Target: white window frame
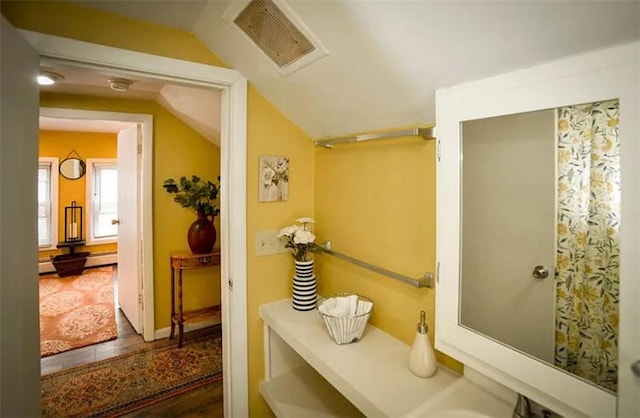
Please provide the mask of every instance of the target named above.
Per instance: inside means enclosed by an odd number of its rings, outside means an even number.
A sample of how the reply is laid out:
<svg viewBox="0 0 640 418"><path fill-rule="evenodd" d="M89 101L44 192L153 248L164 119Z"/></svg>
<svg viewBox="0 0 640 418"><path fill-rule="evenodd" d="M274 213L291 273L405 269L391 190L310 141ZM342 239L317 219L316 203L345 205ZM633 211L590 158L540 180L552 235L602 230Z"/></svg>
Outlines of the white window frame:
<svg viewBox="0 0 640 418"><path fill-rule="evenodd" d="M86 181L86 198L85 200L87 209L86 214L86 227L87 225L86 241L87 245L95 245L117 243L118 241L117 235L114 237L98 238L94 238L93 217L93 189L95 169L96 165L105 165L114 166L117 168L117 158L87 158L86 161L87 174Z"/></svg>
<svg viewBox="0 0 640 418"><path fill-rule="evenodd" d="M50 178L49 180L51 184L51 208L50 212L51 226L51 243L47 246L38 246L38 251L45 251L57 249L58 238L59 220L58 212L59 202L59 187L58 189L59 181L59 159L56 157L39 157L38 170L42 164L50 164Z"/></svg>

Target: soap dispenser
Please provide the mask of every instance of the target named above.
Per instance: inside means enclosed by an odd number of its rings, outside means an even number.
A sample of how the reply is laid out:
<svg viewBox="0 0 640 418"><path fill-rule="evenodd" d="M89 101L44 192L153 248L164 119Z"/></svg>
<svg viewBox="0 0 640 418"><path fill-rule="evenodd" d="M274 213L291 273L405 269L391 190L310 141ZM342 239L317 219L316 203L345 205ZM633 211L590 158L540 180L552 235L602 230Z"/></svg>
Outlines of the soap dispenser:
<svg viewBox="0 0 640 418"><path fill-rule="evenodd" d="M420 311L420 321L417 325L417 331L414 342L410 350L409 363L409 369L415 376L426 378L433 376L437 370L437 364L434 350L428 338L428 327L425 320L425 311Z"/></svg>

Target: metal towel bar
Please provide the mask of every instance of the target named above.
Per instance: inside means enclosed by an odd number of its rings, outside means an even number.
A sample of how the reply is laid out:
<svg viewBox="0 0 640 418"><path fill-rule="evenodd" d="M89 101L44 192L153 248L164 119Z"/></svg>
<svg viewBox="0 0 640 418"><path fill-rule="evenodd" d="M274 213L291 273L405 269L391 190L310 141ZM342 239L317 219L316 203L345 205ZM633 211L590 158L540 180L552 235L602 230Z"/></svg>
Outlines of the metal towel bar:
<svg viewBox="0 0 640 418"><path fill-rule="evenodd" d="M416 279L396 273L391 271L371 264L357 259L339 252L332 250L330 241L320 246L320 247L324 253L331 255L359 266L394 279L418 288L433 288L433 274L428 272L424 273L423 277Z"/></svg>
<svg viewBox="0 0 640 418"><path fill-rule="evenodd" d="M358 142L401 137L408 136L416 136L421 137L425 140L435 139L435 127L416 127L414 128L369 134L364 134L348 136L322 138L314 141L316 147L322 146L324 147L331 148L336 144Z"/></svg>

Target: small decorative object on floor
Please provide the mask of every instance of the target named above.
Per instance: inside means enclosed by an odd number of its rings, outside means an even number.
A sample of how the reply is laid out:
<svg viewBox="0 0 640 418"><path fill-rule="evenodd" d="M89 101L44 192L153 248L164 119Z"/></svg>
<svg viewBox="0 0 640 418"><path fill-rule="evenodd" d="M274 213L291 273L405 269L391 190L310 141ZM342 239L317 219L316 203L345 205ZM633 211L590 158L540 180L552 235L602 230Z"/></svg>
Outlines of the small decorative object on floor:
<svg viewBox="0 0 640 418"><path fill-rule="evenodd" d="M75 275L80 275L83 273L89 252L82 252L76 253L71 250L70 254L51 255L50 259L57 273L60 278ZM64 246L58 243L58 248L62 248ZM74 247L68 247L72 249Z"/></svg>
<svg viewBox="0 0 640 418"><path fill-rule="evenodd" d="M420 311L420 321L417 325L417 330L414 342L410 350L409 365L410 370L415 376L426 378L431 377L437 372L437 364L433 347L428 338L428 327L425 320L425 311Z"/></svg>
<svg viewBox="0 0 640 418"><path fill-rule="evenodd" d="M296 224L283 228L277 236L281 239L286 240L285 247L292 249L292 254L295 260L295 275L293 279L292 294L292 305L294 309L301 311L307 311L315 309L317 297L317 288L316 277L313 270L314 261L311 257L312 253L320 251L320 247L315 243L315 235L312 233L310 225L316 222L311 218L306 217L297 219Z"/></svg>
<svg viewBox="0 0 640 418"><path fill-rule="evenodd" d="M211 252L215 244L217 236L217 232L213 223L215 216L219 214L219 209L217 206L217 198L219 191L219 186L209 181L202 181L199 176L193 175L190 180L183 176L177 184L173 178L166 179L163 186L168 193L175 194L174 201L183 207L195 209L198 217L191 225L188 231L188 244L191 250L195 254L205 254Z"/></svg>
<svg viewBox="0 0 640 418"><path fill-rule="evenodd" d="M367 298L356 294L342 293L338 293L322 299L318 306L318 310L322 318L333 341L340 345L347 344L359 341L362 337L367 323L373 309L373 302Z"/></svg>

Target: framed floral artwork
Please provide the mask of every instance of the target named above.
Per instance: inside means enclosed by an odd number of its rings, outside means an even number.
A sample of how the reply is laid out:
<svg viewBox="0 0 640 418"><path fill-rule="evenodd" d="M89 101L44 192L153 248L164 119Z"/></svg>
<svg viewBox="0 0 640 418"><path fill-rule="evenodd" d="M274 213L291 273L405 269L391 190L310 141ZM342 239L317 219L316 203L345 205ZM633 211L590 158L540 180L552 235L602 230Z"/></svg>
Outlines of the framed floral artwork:
<svg viewBox="0 0 640 418"><path fill-rule="evenodd" d="M260 168L259 173L260 177L259 192L259 202L269 202L288 201L289 165L289 158L285 156L260 156Z"/></svg>

